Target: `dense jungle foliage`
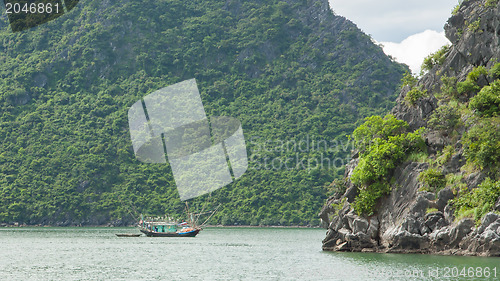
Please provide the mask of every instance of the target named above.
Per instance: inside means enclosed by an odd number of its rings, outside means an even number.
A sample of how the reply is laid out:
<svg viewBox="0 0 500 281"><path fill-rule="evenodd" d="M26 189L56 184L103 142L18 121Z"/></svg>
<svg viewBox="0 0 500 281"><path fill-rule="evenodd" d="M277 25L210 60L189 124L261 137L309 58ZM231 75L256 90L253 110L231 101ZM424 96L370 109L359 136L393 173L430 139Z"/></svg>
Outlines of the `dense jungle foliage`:
<svg viewBox="0 0 500 281"><path fill-rule="evenodd" d="M70 12L44 25L13 34L4 13L0 19L0 222L36 224L79 225L134 222L139 214L180 216L184 209L168 164L143 164L135 159L128 129L127 111L136 101L160 88L196 77L207 116L233 116L242 122L249 155L249 169L239 180L208 195L190 201L191 208L200 210L206 201L208 210L222 204L210 224L245 224L318 225L317 215L328 193L328 184L342 175L352 147L346 138L365 117L385 113L393 106L399 81L407 68L394 62L382 53L382 49L346 19L335 15L329 10L327 1L267 1L211 0L105 1L83 0Z"/></svg>

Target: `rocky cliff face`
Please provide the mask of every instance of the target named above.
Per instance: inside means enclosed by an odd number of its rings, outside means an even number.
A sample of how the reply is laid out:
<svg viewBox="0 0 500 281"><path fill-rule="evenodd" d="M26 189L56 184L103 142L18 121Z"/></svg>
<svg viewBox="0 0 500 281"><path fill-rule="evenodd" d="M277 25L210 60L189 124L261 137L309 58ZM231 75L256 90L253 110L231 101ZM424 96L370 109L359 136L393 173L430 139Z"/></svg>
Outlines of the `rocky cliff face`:
<svg viewBox="0 0 500 281"><path fill-rule="evenodd" d="M323 243L323 250L334 251L357 251L403 253L431 253L494 256L500 256L500 215L491 211L480 220L480 225L470 218L456 218L454 207L451 200L457 196L457 189L449 185L435 192L422 191L422 183L418 179L421 172L427 170L430 164L407 161L392 170L391 193L378 201L374 215L370 216L360 216L355 212L353 205L360 188L351 182L350 178L359 161L359 153L355 152L354 158L346 168L345 181L345 194L337 193L330 198L319 215L328 230ZM484 66L487 70L500 60L500 4L496 1L465 1L445 25L446 35L452 43L440 62L435 65L417 82L416 87L429 94L419 98L410 106L405 98L410 90L409 85L403 88L392 112L397 118L406 121L409 125L410 130L426 127L432 114L443 102L439 97L444 82L443 77L456 77L456 81L465 81L473 68ZM474 171L464 171L465 159L462 138L469 128L462 125L453 136L428 127L425 136L429 157L434 160L447 145L453 149L451 157L439 168L443 174L460 175L462 184L469 190L476 188L484 180L488 173L484 170ZM481 74L477 79L478 86L482 87L493 82L493 77ZM466 105L475 93L465 93L456 98ZM500 197L493 210L500 211ZM467 116L462 116L462 123L467 124Z"/></svg>

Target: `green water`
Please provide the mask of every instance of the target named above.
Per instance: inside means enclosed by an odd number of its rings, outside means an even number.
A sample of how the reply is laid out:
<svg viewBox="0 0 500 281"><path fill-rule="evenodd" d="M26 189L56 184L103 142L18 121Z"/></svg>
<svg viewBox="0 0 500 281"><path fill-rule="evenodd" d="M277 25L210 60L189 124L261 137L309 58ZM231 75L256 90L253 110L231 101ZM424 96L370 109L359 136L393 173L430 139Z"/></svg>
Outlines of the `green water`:
<svg viewBox="0 0 500 281"><path fill-rule="evenodd" d="M114 233L138 233L135 228L1 228L0 233L0 280L500 280L500 258L452 257L421 255L401 255L350 253L333 253L321 251L321 242L326 231L322 229L231 228L205 228L196 238L122 238L116 237ZM457 275L473 273L469 268L474 269L473 278L465 277L457 278ZM489 267L490 278L476 276L480 273L485 274ZM443 277L448 272L449 278Z"/></svg>

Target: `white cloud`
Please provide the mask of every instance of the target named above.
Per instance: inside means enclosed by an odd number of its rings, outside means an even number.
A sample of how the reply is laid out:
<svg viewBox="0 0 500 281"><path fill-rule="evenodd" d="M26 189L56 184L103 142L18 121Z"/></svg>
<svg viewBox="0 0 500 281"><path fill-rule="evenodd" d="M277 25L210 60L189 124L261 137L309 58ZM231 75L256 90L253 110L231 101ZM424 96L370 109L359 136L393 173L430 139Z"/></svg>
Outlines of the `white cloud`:
<svg viewBox="0 0 500 281"><path fill-rule="evenodd" d="M385 53L392 56L399 62L407 64L415 75L419 73L423 59L443 46L450 43L448 39L445 37L444 32L438 32L431 30L426 30L423 32L412 35L407 38L400 43L386 42L381 42Z"/></svg>
<svg viewBox="0 0 500 281"><path fill-rule="evenodd" d="M452 9L458 2L458 0L380 0L376 1L370 0L329 0L332 10L338 14L343 16L354 22L362 30L366 33L371 35L376 41L384 41L399 42L411 35L428 29L433 30L442 31L444 25L451 14Z"/></svg>
<svg viewBox="0 0 500 281"><path fill-rule="evenodd" d="M454 6L458 4L459 0L380 0L376 1L370 0L329 0L330 6L335 13L343 16L354 22L364 32L371 35L374 39L384 45L384 52L397 60L410 66L412 72L419 73L424 58L450 42L444 37L443 27L449 17Z"/></svg>

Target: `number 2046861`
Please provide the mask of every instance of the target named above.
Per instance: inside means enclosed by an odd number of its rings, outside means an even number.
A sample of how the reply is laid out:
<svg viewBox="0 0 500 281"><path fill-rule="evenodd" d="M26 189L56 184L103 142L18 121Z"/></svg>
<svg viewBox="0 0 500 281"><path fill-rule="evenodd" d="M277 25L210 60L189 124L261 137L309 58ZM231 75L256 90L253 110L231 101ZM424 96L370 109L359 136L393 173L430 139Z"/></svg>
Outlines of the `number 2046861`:
<svg viewBox="0 0 500 281"><path fill-rule="evenodd" d="M6 6L6 13L9 14L23 14L21 13L28 14L50 14L54 13L59 14L60 7L58 2L54 4L50 3L6 3L5 8Z"/></svg>
<svg viewBox="0 0 500 281"><path fill-rule="evenodd" d="M443 267L443 277L452 278L460 277L477 278L497 278L497 268L481 267L465 267L461 268L455 267Z"/></svg>

